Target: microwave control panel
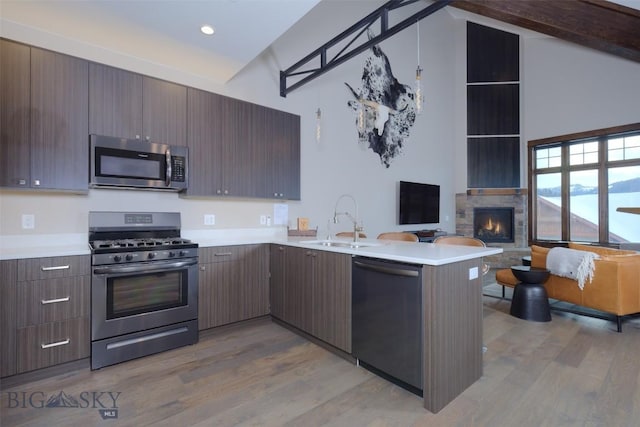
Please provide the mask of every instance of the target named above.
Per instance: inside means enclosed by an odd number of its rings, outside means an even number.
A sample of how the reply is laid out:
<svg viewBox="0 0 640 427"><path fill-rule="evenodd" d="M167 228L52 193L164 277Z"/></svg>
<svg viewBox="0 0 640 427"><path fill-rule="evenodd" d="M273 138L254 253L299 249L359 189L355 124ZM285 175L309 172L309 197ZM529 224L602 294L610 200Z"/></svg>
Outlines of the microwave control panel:
<svg viewBox="0 0 640 427"><path fill-rule="evenodd" d="M178 182L185 182L186 158L182 156L172 156L171 158L172 166L171 181Z"/></svg>

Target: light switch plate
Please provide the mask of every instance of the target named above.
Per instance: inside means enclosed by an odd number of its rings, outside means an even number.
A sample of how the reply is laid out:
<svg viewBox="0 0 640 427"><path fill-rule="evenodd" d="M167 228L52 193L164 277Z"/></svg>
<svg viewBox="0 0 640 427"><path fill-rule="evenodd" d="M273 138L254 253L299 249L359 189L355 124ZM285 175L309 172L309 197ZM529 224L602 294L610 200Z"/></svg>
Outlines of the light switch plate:
<svg viewBox="0 0 640 427"><path fill-rule="evenodd" d="M477 267L473 267L469 269L469 280L477 279L478 277L478 269Z"/></svg>

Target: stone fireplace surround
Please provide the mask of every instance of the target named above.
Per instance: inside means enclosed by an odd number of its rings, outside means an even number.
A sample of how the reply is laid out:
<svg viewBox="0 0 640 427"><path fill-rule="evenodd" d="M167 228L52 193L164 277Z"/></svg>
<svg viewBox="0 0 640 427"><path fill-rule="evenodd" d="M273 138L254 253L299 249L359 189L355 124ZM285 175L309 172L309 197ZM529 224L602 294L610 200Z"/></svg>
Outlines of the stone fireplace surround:
<svg viewBox="0 0 640 427"><path fill-rule="evenodd" d="M500 254L483 258L485 262L492 268L507 268L513 265L521 265L523 256L531 255L527 242L527 234L528 226L527 217L528 213L527 204L528 189L471 189L464 193L456 194L456 234L464 236L473 237L473 220L474 208L479 207L485 208L504 207L514 207L514 243L500 243L496 242L486 243L490 247L502 247L504 252Z"/></svg>

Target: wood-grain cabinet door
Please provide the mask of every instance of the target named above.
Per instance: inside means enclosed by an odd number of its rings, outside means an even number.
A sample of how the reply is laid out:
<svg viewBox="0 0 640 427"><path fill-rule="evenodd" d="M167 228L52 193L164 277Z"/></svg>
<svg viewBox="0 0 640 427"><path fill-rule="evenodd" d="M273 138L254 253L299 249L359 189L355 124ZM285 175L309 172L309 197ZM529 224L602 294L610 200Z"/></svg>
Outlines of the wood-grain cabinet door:
<svg viewBox="0 0 640 427"><path fill-rule="evenodd" d="M142 122L142 83L143 77L135 73L96 63L89 63L89 133L132 139L142 139L143 135Z"/></svg>
<svg viewBox="0 0 640 427"><path fill-rule="evenodd" d="M302 248L288 247L285 267L286 275L284 293L284 321L306 332L312 333L312 305L313 269L312 271L313 262L316 252Z"/></svg>
<svg viewBox="0 0 640 427"><path fill-rule="evenodd" d="M239 276L236 282L239 292L232 295L237 295L239 308L238 320L244 320L266 315L269 313L269 251L268 245L259 244L255 245L245 245L240 248L241 254L241 260L239 264Z"/></svg>
<svg viewBox="0 0 640 427"><path fill-rule="evenodd" d="M201 248L199 279L199 329L205 329L249 319L269 314L269 250L267 245L237 245L205 248Z"/></svg>
<svg viewBox="0 0 640 427"><path fill-rule="evenodd" d="M321 251L317 251L313 261L313 274L314 280L312 298L312 334L326 342L347 352L351 352L351 255Z"/></svg>
<svg viewBox="0 0 640 427"><path fill-rule="evenodd" d="M90 355L90 322L88 317L81 317L58 322L52 322L34 325L18 329L16 341L17 351L17 373L25 372L37 369L87 357Z"/></svg>
<svg viewBox="0 0 640 427"><path fill-rule="evenodd" d="M90 317L90 275L23 282L20 283L17 290L17 299L20 309L17 314L17 328L81 317Z"/></svg>
<svg viewBox="0 0 640 427"><path fill-rule="evenodd" d="M75 190L88 191L88 61L36 48L31 48L31 114L30 118L31 164L31 187L36 188Z"/></svg>
<svg viewBox="0 0 640 427"><path fill-rule="evenodd" d="M264 159L265 165L262 170L265 189L264 197L277 199L300 200L300 116L273 109L263 107L265 116L260 134L265 150Z"/></svg>
<svg viewBox="0 0 640 427"><path fill-rule="evenodd" d="M187 146L187 87L170 82L149 77L143 77L143 131L144 139L165 144L183 146Z"/></svg>
<svg viewBox="0 0 640 427"><path fill-rule="evenodd" d="M189 165L190 169L188 196L209 196L222 195L224 167L223 148L224 141L223 134L224 100L223 96L196 89L188 88L188 134L187 145L189 149Z"/></svg>
<svg viewBox="0 0 640 427"><path fill-rule="evenodd" d="M24 188L29 187L31 182L30 171L30 66L30 47L6 40L0 40L0 186Z"/></svg>
<svg viewBox="0 0 640 427"><path fill-rule="evenodd" d="M270 248L270 281L269 285L270 295L270 312L272 316L284 321L285 321L284 305L286 272L286 260L288 247L283 245L272 244Z"/></svg>
<svg viewBox="0 0 640 427"><path fill-rule="evenodd" d="M17 264L16 260L2 260L0 263L0 377L10 376L16 374L16 320L18 312L17 297Z"/></svg>

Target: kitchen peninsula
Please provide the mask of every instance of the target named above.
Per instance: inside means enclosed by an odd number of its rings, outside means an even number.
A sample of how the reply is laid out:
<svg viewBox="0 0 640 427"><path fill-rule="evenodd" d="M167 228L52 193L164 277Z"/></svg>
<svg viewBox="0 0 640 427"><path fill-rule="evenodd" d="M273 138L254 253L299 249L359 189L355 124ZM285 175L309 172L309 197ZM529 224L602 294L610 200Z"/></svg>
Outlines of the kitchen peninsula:
<svg viewBox="0 0 640 427"><path fill-rule="evenodd" d="M326 246L328 241L290 240L286 243L312 252L328 251L340 254L415 264L422 266L422 286L421 293L423 358L422 363L424 407L435 414L482 376L482 277L482 257L501 253L503 248L474 247L447 245L429 243L385 242L367 239L361 240L356 248L345 246Z"/></svg>
<svg viewBox="0 0 640 427"><path fill-rule="evenodd" d="M351 261L353 256L359 256L420 265L422 274L423 391L424 407L435 414L482 376L482 322L481 275L482 257L501 253L503 249L384 241L369 239L360 240L358 247L351 247L348 240L340 240L345 245L327 246L325 241L286 237L282 231L272 228L269 233L233 232L226 230L211 231L183 230L183 235L200 245L200 320L204 321L208 304L215 305L214 296L244 286L241 282L247 280L244 271L260 268L262 272L254 277L271 277L264 282L243 288L237 298L246 304L247 295L253 295L252 286L259 286L263 293L257 310L231 307L232 314L247 313L246 318L268 314L349 354L351 349ZM63 247L55 246L11 247L9 240L4 240L0 254L4 266L10 267L19 259L51 257L83 257L89 269L88 249L82 238L76 238L77 244ZM259 249L259 268L254 259L215 256L216 252L239 254L242 247ZM242 319L232 318L202 326L201 330ZM237 275L226 276L215 273L217 267L221 271L240 271ZM16 282L8 275L2 283L12 287ZM233 263L239 270L231 270L222 263ZM280 280L286 281L286 287L280 287ZM287 312L288 306L293 306L294 312ZM77 357L86 357L84 352Z"/></svg>

